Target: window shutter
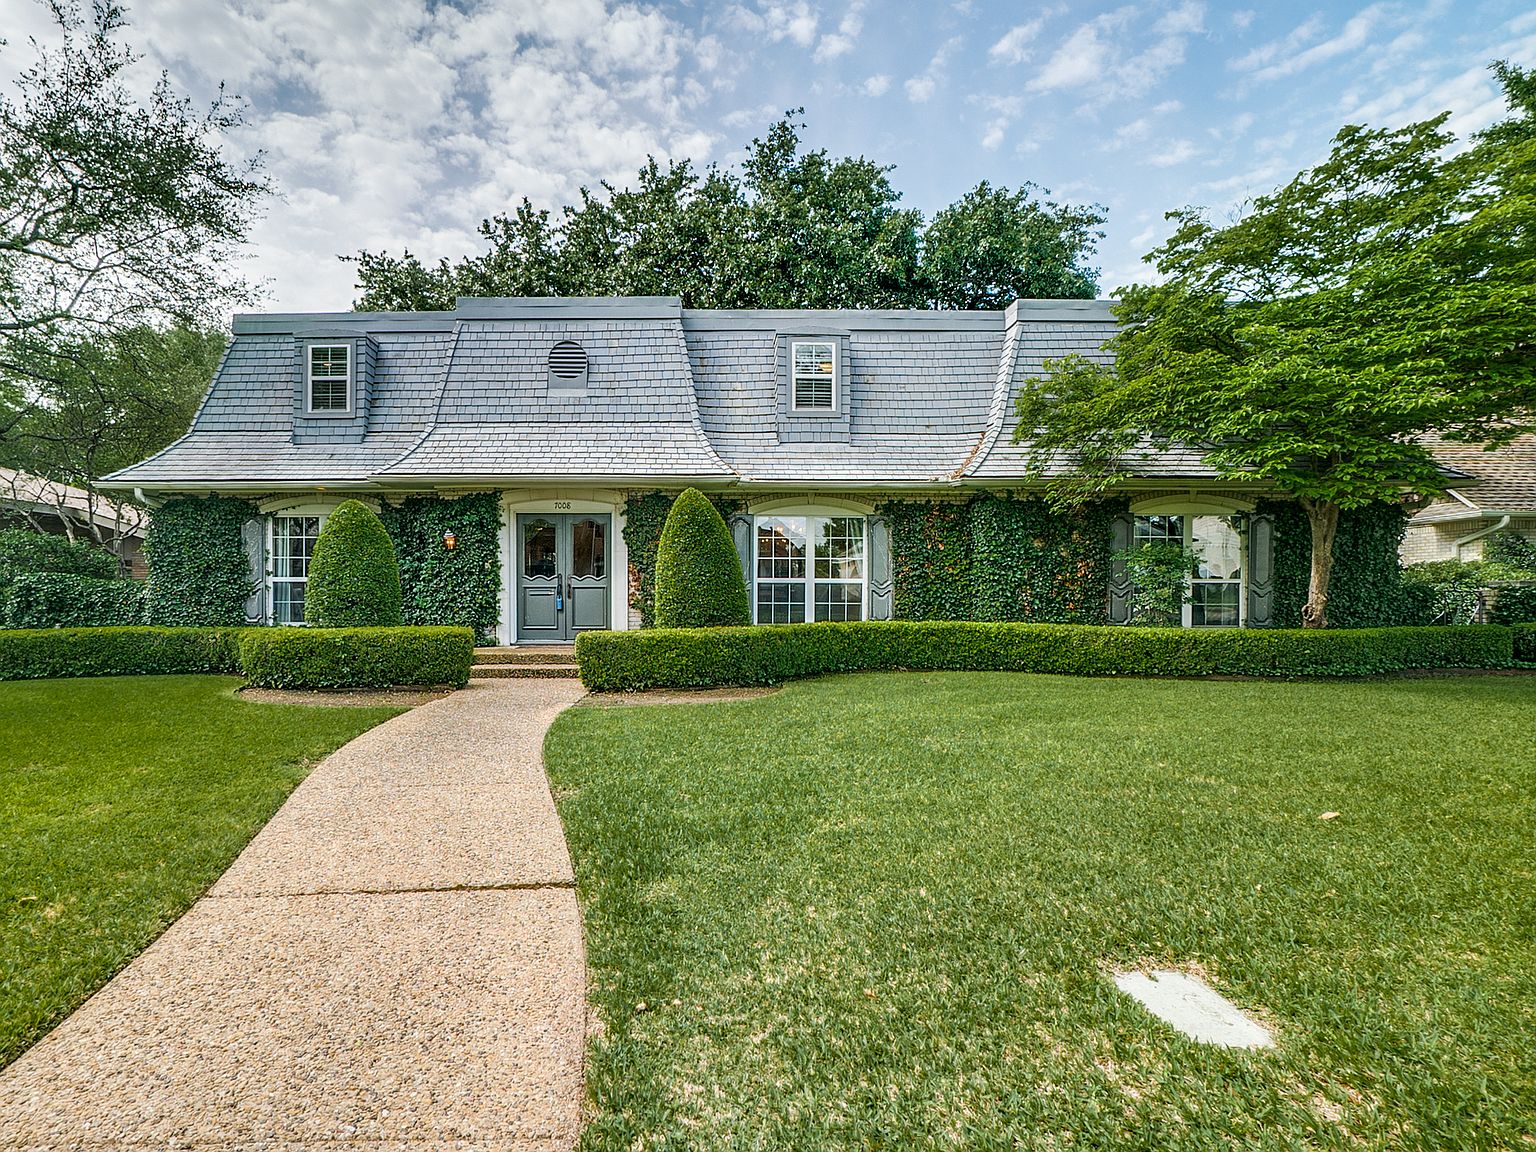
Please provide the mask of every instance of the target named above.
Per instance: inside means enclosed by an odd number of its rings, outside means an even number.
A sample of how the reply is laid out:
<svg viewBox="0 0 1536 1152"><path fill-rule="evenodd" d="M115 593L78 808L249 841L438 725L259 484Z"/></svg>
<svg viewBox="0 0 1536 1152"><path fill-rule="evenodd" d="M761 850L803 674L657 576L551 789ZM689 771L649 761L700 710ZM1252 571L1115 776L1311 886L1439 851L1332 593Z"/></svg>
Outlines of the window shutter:
<svg viewBox="0 0 1536 1152"><path fill-rule="evenodd" d="M250 519L243 523L241 529L242 545L246 555L250 580L250 593L245 602L244 612L246 620L253 623L265 623L267 614L265 599L265 548L266 528L264 520Z"/></svg>
<svg viewBox="0 0 1536 1152"><path fill-rule="evenodd" d="M1112 563L1108 592L1108 619L1110 623L1124 624L1129 621L1131 608L1130 587L1124 560L1117 558ZM1128 512L1115 516L1111 522L1111 548L1113 553L1121 553L1132 545L1135 519Z"/></svg>
<svg viewBox="0 0 1536 1152"><path fill-rule="evenodd" d="M893 584L891 570L890 532L887 520L883 517L873 516L868 519L869 575L869 620L890 620L894 618L893 607Z"/></svg>
<svg viewBox="0 0 1536 1152"><path fill-rule="evenodd" d="M752 549L753 521L750 515L738 513L727 518L738 555L739 562L741 566L750 604L753 598L753 578Z"/></svg>
<svg viewBox="0 0 1536 1152"><path fill-rule="evenodd" d="M1251 627L1269 627L1273 625L1274 604L1273 553L1274 530L1272 517L1257 514L1249 517L1247 569L1248 582L1247 593L1247 625Z"/></svg>

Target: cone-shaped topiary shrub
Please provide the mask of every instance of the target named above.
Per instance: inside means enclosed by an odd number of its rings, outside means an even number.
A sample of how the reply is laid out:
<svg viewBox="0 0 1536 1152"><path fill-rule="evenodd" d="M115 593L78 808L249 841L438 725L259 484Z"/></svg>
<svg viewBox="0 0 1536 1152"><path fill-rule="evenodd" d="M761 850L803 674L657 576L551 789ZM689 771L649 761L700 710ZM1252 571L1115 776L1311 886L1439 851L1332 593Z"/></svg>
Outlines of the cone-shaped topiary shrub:
<svg viewBox="0 0 1536 1152"><path fill-rule="evenodd" d="M660 628L681 628L750 624L750 609L744 580L731 532L714 506L697 489L687 489L677 498L669 512L658 545L655 578L655 623Z"/></svg>
<svg viewBox="0 0 1536 1152"><path fill-rule="evenodd" d="M378 516L360 501L348 500L337 506L323 524L310 561L305 600L305 623L322 627L356 627L397 626L401 624L402 595L398 563L393 543Z"/></svg>

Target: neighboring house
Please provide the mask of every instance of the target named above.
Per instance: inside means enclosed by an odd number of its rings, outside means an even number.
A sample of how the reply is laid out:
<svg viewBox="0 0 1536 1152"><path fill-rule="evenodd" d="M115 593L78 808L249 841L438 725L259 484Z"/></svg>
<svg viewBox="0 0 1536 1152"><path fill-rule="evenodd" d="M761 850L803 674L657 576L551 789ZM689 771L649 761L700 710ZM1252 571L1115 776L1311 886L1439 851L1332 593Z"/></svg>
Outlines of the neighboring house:
<svg viewBox="0 0 1536 1152"><path fill-rule="evenodd" d="M142 550L147 518L143 510L125 502L115 502L82 489L9 468L0 467L0 521L26 526L38 531L98 542L116 553L125 569L137 579L147 575Z"/></svg>
<svg viewBox="0 0 1536 1152"><path fill-rule="evenodd" d="M1489 452L1475 444L1460 444L1436 438L1427 445L1452 479L1445 496L1429 504L1410 519L1400 553L1405 563L1452 559L1481 560L1485 541L1496 532L1507 530L1536 541L1536 435L1522 435L1507 446Z"/></svg>
<svg viewBox="0 0 1536 1152"><path fill-rule="evenodd" d="M694 486L741 500L746 511L731 518L758 623L893 616L891 530L878 509L890 499L952 502L982 492L1027 493L1026 450L1011 442L1015 396L1046 359L1076 353L1096 359L1115 326L1107 301L1023 300L1002 311L703 311L683 309L675 298L462 299L451 313L239 315L230 346L187 436L108 481L153 503L181 495L230 494L247 498L264 518L247 533L253 568L266 582L248 611L272 622L300 621L309 553L328 510L347 496L392 503L411 493L501 492L501 641L562 641L585 629L636 627L623 518L629 494ZM1261 488L1217 480L1196 451L1149 447L1112 532L1120 548L1137 539L1170 539L1198 546L1205 556L1184 619L1191 626L1268 624L1272 607L1272 525L1254 512ZM1125 619L1125 588L1105 588L1110 619Z"/></svg>

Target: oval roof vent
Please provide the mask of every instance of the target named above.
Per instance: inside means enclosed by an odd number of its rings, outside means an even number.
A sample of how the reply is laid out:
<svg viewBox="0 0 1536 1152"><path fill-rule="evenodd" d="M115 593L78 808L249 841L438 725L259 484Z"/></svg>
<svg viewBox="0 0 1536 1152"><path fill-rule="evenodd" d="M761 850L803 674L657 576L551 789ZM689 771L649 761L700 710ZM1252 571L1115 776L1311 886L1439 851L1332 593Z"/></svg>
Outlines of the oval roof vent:
<svg viewBox="0 0 1536 1152"><path fill-rule="evenodd" d="M577 386L584 384L588 369L588 358L584 348L579 343L572 341L561 341L552 348L548 357L548 367L552 383L557 381L566 386Z"/></svg>

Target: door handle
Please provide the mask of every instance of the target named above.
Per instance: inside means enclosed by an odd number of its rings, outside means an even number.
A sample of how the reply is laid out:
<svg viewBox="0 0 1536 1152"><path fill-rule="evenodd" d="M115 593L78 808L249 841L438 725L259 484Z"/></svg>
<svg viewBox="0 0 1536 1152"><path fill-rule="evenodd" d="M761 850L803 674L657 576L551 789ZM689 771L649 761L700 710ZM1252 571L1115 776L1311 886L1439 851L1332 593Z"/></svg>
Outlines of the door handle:
<svg viewBox="0 0 1536 1152"><path fill-rule="evenodd" d="M557 571L555 588L556 594L556 611L564 611L564 599L563 590L564 584L562 575Z"/></svg>

